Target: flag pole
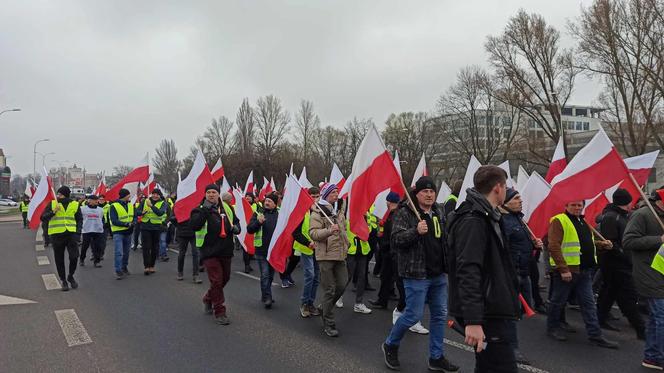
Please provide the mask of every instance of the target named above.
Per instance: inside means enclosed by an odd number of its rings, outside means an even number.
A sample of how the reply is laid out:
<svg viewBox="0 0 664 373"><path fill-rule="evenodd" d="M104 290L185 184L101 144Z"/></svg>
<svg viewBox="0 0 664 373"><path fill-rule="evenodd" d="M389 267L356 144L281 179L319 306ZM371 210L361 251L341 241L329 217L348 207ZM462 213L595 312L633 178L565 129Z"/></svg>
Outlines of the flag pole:
<svg viewBox="0 0 664 373"><path fill-rule="evenodd" d="M631 172L629 173L630 179L639 191L642 197L659 224L662 229L664 230L664 224L647 197L641 188Z"/></svg>
<svg viewBox="0 0 664 373"><path fill-rule="evenodd" d="M333 225L335 224L331 219L324 211L318 203L317 201L314 201L315 204L318 208L322 214L328 221L329 223ZM292 175L288 175L287 178L289 177L293 177L293 178L302 189L306 189L300 184L299 180Z"/></svg>

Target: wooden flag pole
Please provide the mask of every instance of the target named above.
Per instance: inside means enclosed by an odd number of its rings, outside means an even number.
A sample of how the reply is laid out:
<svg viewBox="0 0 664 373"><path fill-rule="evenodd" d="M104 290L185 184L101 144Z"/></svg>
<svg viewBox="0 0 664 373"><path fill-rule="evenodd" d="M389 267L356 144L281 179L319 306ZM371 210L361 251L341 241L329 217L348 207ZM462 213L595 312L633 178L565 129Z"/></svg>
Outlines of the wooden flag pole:
<svg viewBox="0 0 664 373"><path fill-rule="evenodd" d="M636 186L645 202L656 219L662 229L664 230L664 224L647 197L641 188L631 172L629 174L631 180L635 186Z"/></svg>

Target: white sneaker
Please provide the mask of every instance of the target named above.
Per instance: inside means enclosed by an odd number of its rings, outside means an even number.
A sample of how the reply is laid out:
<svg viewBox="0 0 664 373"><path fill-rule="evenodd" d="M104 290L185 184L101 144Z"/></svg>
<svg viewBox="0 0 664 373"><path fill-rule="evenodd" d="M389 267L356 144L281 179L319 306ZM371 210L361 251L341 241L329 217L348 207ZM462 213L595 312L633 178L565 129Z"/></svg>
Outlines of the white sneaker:
<svg viewBox="0 0 664 373"><path fill-rule="evenodd" d="M418 321L418 322L409 329L411 332L424 335L429 334L429 330L422 326L421 322Z"/></svg>
<svg viewBox="0 0 664 373"><path fill-rule="evenodd" d="M336 307L339 308L343 308L343 298L339 298L337 302L335 304Z"/></svg>
<svg viewBox="0 0 664 373"><path fill-rule="evenodd" d="M402 313L397 310L397 308L396 307L393 311L392 315L392 319L393 325L395 324L399 317L401 317Z"/></svg>
<svg viewBox="0 0 664 373"><path fill-rule="evenodd" d="M372 310L368 308L365 304L361 303L358 303L354 305L353 311L357 313L368 314L372 313Z"/></svg>

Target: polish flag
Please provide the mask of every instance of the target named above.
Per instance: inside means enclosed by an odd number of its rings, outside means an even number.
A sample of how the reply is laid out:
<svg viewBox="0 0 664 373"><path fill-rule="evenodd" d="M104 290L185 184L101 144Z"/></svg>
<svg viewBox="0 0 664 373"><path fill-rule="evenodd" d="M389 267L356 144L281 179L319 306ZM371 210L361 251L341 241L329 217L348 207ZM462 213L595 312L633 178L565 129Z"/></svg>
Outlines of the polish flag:
<svg viewBox="0 0 664 373"><path fill-rule="evenodd" d="M418 179L423 176L427 176L429 175L426 164L425 156L424 152L418 164L416 169L411 183L411 187L415 187L415 185Z"/></svg>
<svg viewBox="0 0 664 373"><path fill-rule="evenodd" d="M216 182L221 179L224 175L224 170L221 159L220 157L217 162L213 168L211 172L212 177L214 181L215 182Z"/></svg>
<svg viewBox="0 0 664 373"><path fill-rule="evenodd" d="M105 196L108 201L114 201L118 199L120 189L124 188L129 190L132 195L136 193L139 183L147 180L150 173L148 159L148 155L146 154L145 158L141 161L137 167L115 184L112 188L108 190Z"/></svg>
<svg viewBox="0 0 664 373"><path fill-rule="evenodd" d="M629 172L625 164L602 128L598 132L588 144L582 148L563 171L553 178L551 191L548 196L537 209L537 213L530 217L530 226L536 236L542 236L547 232L549 219L564 210L564 205L570 201L591 199L600 193L629 177Z"/></svg>
<svg viewBox="0 0 664 373"><path fill-rule="evenodd" d="M364 241L368 241L369 231L364 216L374 202L377 195L389 188L401 183L401 177L390 156L376 128L372 125L359 147L354 160L351 175L345 184L350 184L348 196L348 220L351 231Z"/></svg>
<svg viewBox="0 0 664 373"><path fill-rule="evenodd" d="M37 188L36 188L34 179L33 179L31 180L30 181L30 189L31 195L34 195L35 193Z"/></svg>
<svg viewBox="0 0 664 373"><path fill-rule="evenodd" d="M205 196L205 187L213 183L212 176L205 160L203 153L199 150L189 173L186 178L181 181L177 186L177 194L178 198L173 208L174 214L178 223L189 220L191 212L194 208L198 207Z"/></svg>
<svg viewBox="0 0 664 373"><path fill-rule="evenodd" d="M230 193L233 196L231 200L231 204L235 207L236 201L233 192L233 191L226 177L224 175L222 178L222 183L220 189L220 194L226 193Z"/></svg>
<svg viewBox="0 0 664 373"><path fill-rule="evenodd" d="M482 166L481 164L474 155L472 155L468 164L461 188L456 206L457 209L463 201L465 201L466 196L467 192L466 192L468 188L474 187L474 180L473 178L478 169Z"/></svg>
<svg viewBox="0 0 664 373"><path fill-rule="evenodd" d="M522 212L524 215L523 221L529 223L531 217L546 198L551 190L550 184L538 173L535 170L530 176L521 191L519 191L523 204L523 208Z"/></svg>
<svg viewBox="0 0 664 373"><path fill-rule="evenodd" d="M268 248L268 261L277 272L282 273L285 271L285 267L286 261L291 254L294 240L292 234L298 226L311 207L314 201L309 195L306 189L302 188L295 177L291 175L286 179L285 191L274 232Z"/></svg>
<svg viewBox="0 0 664 373"><path fill-rule="evenodd" d="M29 225L30 229L37 229L41 223L41 216L47 206L51 201L56 199L53 189L52 181L44 167L41 173L41 179L29 204L27 217L29 221Z"/></svg>
<svg viewBox="0 0 664 373"><path fill-rule="evenodd" d="M252 207L242 194L242 190L236 189L232 191L233 197L235 201L240 201L235 207L235 213L240 223L241 231L237 236L237 238L245 251L252 256L255 252L254 239L254 234L247 234L247 227L252 217L253 213Z"/></svg>
<svg viewBox="0 0 664 373"><path fill-rule="evenodd" d="M265 196L273 191L272 187L269 181L264 177L263 178L263 185L260 191L258 199L262 201L264 200Z"/></svg>
<svg viewBox="0 0 664 373"><path fill-rule="evenodd" d="M566 168L567 162L564 150L563 137L561 136L557 145L555 149L553 157L545 178L546 182L552 183L552 180Z"/></svg>
<svg viewBox="0 0 664 373"><path fill-rule="evenodd" d="M299 182L303 188L309 188L313 186L309 180L308 181L306 170L306 166L304 166L302 170L302 172L299 179Z"/></svg>
<svg viewBox="0 0 664 373"><path fill-rule="evenodd" d="M106 183L105 177L105 173L103 173L100 182L94 192L94 194L98 196L107 194L108 189Z"/></svg>
<svg viewBox="0 0 664 373"><path fill-rule="evenodd" d="M289 173L289 175L294 175L293 168L293 163L291 163Z"/></svg>
<svg viewBox="0 0 664 373"><path fill-rule="evenodd" d="M254 193L254 187L253 174L253 170L252 170L249 175L246 182L244 190L244 194L246 195L248 193Z"/></svg>
<svg viewBox="0 0 664 373"><path fill-rule="evenodd" d="M156 182L154 179L154 174L150 173L148 180L144 183L140 189L141 193L145 196L149 196L152 192L156 186Z"/></svg>
<svg viewBox="0 0 664 373"><path fill-rule="evenodd" d="M28 179L26 179L26 187L24 193L24 194L30 198L34 195L33 188L31 181Z"/></svg>
<svg viewBox="0 0 664 373"><path fill-rule="evenodd" d="M389 210L387 203L386 198L389 192L393 190L402 196L406 195L402 185L400 182L398 184L379 193L376 197L374 203L374 215L382 222L387 218ZM397 153L396 152L393 160L393 164L401 177L400 161Z"/></svg>
<svg viewBox="0 0 664 373"><path fill-rule="evenodd" d="M271 177L270 182L270 186L272 190L273 191L277 191L276 185L274 181L273 177Z"/></svg>
<svg viewBox="0 0 664 373"><path fill-rule="evenodd" d="M448 197L452 194L452 191L448 184L444 181L443 181L438 191L436 202L440 204L443 204Z"/></svg>
<svg viewBox="0 0 664 373"><path fill-rule="evenodd" d="M342 190L346 180L340 170L336 163L333 163L333 167L329 178L329 182L335 184L336 184L340 191L341 190Z"/></svg>
<svg viewBox="0 0 664 373"><path fill-rule="evenodd" d="M497 166L499 167L505 171L507 175L506 184L508 188L514 188L514 183L512 178L511 177L511 173L510 169L509 160L507 160Z"/></svg>
<svg viewBox="0 0 664 373"><path fill-rule="evenodd" d="M521 191L527 182L529 178L529 176L526 170L520 165L518 169L518 173L516 183L516 187L517 191Z"/></svg>

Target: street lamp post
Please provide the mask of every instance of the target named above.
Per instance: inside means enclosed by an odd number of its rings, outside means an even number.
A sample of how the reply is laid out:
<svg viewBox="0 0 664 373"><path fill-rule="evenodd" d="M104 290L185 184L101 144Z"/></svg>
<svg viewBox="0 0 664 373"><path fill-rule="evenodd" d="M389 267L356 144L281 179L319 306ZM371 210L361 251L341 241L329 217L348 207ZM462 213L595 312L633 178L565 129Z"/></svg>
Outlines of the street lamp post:
<svg viewBox="0 0 664 373"><path fill-rule="evenodd" d="M56 154L55 152L43 153L38 152L38 154L42 156L42 166L45 167L45 160L47 156Z"/></svg>
<svg viewBox="0 0 664 373"><path fill-rule="evenodd" d="M12 108L14 109L9 109L0 111L0 115L4 114L2 113L11 112L17 112L22 110L19 108Z"/></svg>
<svg viewBox="0 0 664 373"><path fill-rule="evenodd" d="M37 178L36 177L36 158L37 150L36 152L37 145L41 142L46 142L51 140L49 139L43 139L36 141L33 148L33 177Z"/></svg>

